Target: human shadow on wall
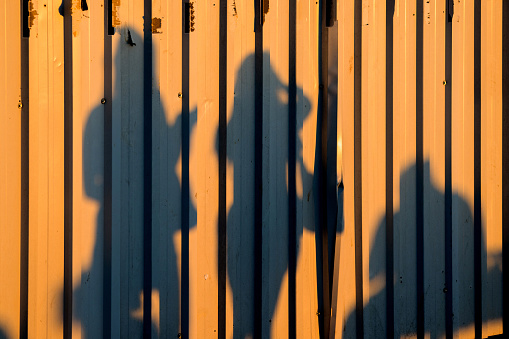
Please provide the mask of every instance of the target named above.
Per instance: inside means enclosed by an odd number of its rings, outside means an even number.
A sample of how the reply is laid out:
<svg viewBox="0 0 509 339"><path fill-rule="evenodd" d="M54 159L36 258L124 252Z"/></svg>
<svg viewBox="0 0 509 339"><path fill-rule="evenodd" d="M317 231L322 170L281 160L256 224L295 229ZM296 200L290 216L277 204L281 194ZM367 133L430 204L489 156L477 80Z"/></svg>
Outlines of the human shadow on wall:
<svg viewBox="0 0 509 339"><path fill-rule="evenodd" d="M99 204L92 262L89 268L82 271L80 285L73 288L73 319L81 323L82 332L86 338L110 337L111 314L103 314L104 306L111 297L111 287L105 277L112 264L106 259L120 256L120 292L120 305L111 305L111 313L120 317L120 337L141 337L143 332L143 261L144 249L143 228L147 226L143 216L143 190L144 184L143 161L144 140L143 129L144 114L143 99L143 38L133 29L121 28L114 34L121 34L112 66L116 71L113 90L113 115L121 114L113 120L121 123L119 140L112 140L114 151L121 155L113 158L121 162L111 166L119 168L119 173L114 171L112 180L120 183L120 196L114 196L113 206L117 205L113 219L120 223L117 228L119 234L112 234L120 243L119 253L108 253L104 241L110 231L104 223L105 204L104 165L104 135L105 121L103 104L96 106L90 114L83 135L83 177L85 194ZM170 120L152 73L152 236L150 250L152 254L152 336L175 337L180 330L181 289L179 284L180 250L181 218L181 180L179 175L182 143L182 114ZM190 203L189 219L191 228L196 224L196 211Z"/></svg>
<svg viewBox="0 0 509 339"><path fill-rule="evenodd" d="M391 288L401 293L390 293L395 296L393 301L387 301L386 270L386 251L387 245L385 216L378 225L374 240L370 242L369 277L364 277L374 289L380 290L364 304L364 336L369 337L387 337L387 326L386 303L392 304L394 311L394 338L413 336L417 335L417 307L425 307L426 318L434 321L425 320L424 333L429 334L432 338L445 337L446 325L445 313L446 293L451 293L451 288L445 285L445 236L444 223L435 223L430 214L437 213L444 218L444 193L430 181L423 183L426 196L425 203L429 203L428 216L424 216L424 232L425 242L423 259L425 267L423 305L417 305L417 281L416 270L418 259L416 248L417 234L415 214L416 203L414 195L405 196L416 187L416 166L412 165L400 175L400 208L394 211L393 240L393 255L394 259L393 270L394 284ZM488 282L501 281L501 253L487 253L484 236L481 232L481 258L474 258L474 218L468 204L459 194L453 193L452 206L458 213L457 230L460 240L457 244L457 262L453 261L454 281L452 291L454 300L461 302L462 308L456 311L463 313L452 316L458 319L454 329L459 331L475 325L475 288L474 284L475 274L483 274ZM347 317L343 330L342 338L353 338L356 326L356 313L355 308ZM483 315L483 322L503 318L501 314ZM397 314L397 310L404 312L407 303L416 307L409 312ZM480 260L481 272L475 272L475 260ZM429 162L424 162L424 173L429 173ZM368 326L366 322L367 318L371 319ZM501 312L501 304L496 306ZM432 209L441 208L442 212ZM403 270L397 270L401 265Z"/></svg>
<svg viewBox="0 0 509 339"><path fill-rule="evenodd" d="M321 237L316 228L319 224L317 188L319 182L311 172L318 173L319 161L307 165L303 159L303 130L299 123L304 124L312 109L310 101L303 93L302 88L296 87L297 113L297 128L295 138L289 137L289 88L280 78L271 65L264 67L264 86L268 86L263 96L263 131L255 131L255 54L245 57L236 73L234 107L227 123L227 160L229 164L227 175L232 175L233 191L232 205L227 209L227 236L228 240L227 255L228 281L232 291L233 321L233 338L251 338L256 331L256 311L255 289L261 290L261 337L268 338L272 335L271 328L278 307L286 308L290 305L280 305L281 293L289 291L281 288L285 282L289 284L297 277L284 276L290 274L288 250L290 245L289 232L289 158L290 144L294 139L296 154L296 200L297 210L309 216L297 215L297 229L300 222L304 228L315 233L316 247L317 286L322 286L321 261ZM262 147L262 225L255 225L255 147ZM255 260L262 260L262 271L261 286L256 286ZM262 244L255 243L255 230L258 226L262 228ZM302 234L297 234L296 244L297 262L300 256L300 243ZM315 150L320 147L321 135L317 132L315 138ZM255 145L256 133L262 133L262 145ZM256 246L262 246L262 258L255 258ZM270 62L270 56L264 52L262 60ZM316 293L320 299L320 291L306 290L308 294ZM218 141L219 136L216 136L216 149L219 154ZM316 130L320 130L319 123Z"/></svg>

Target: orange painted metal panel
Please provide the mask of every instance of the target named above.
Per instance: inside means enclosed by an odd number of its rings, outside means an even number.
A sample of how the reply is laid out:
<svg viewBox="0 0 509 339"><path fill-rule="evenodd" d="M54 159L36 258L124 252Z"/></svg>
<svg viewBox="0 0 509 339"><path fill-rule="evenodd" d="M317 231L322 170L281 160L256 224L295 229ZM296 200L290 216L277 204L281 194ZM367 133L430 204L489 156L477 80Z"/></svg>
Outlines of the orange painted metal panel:
<svg viewBox="0 0 509 339"><path fill-rule="evenodd" d="M24 141L20 109L22 61L20 4L0 2L0 15L6 24L0 27L0 108L0 336L19 337L24 317L28 317L28 337L63 337L64 318L75 337L102 337L108 329L112 337L142 337L144 318L154 337L187 335L192 338L214 337L224 328L226 337L251 337L258 331L264 337L319 338L322 269L318 198L319 139L320 49L320 17L323 1L296 1L296 51L291 50L290 0L262 1L264 23L262 32L254 32L255 8L249 0L227 0L227 40L220 40L221 1L193 2L192 31L183 34L185 4L168 0L152 0L152 18L144 18L144 3L136 0L112 1L111 19L105 9L111 2L70 1L72 19L72 84L64 76L64 20L59 11L61 1L29 1L29 132ZM506 188L502 186L502 0L339 1L337 18L338 102L337 137L337 180L344 181L343 225L334 235L338 252L335 272L331 335L336 338L393 336L466 337L496 335L502 333L502 194ZM64 166L72 166L72 317L64 317L64 211ZM72 88L72 163L64 163L64 112L64 92ZM28 199L29 248L23 251L22 198ZM226 113L225 169L220 163L220 113ZM23 309L23 255L28 255L28 310ZM289 117L289 83L296 77L296 117ZM226 213L226 249L221 247L220 214ZM23 176L23 144L28 142L28 181ZM149 51L143 28L149 19L153 44ZM291 245L290 214L295 212L296 243ZM296 276L289 276L293 245L296 251ZM263 125L256 131L256 104L261 106ZM143 74L147 56L152 56L152 74ZM226 48L227 68L219 67L222 48ZM226 210L221 211L220 192L226 192ZM288 152L295 142L295 167ZM151 192L151 211L147 209L146 193ZM226 171L225 187L221 187L221 169ZM296 206L289 206L293 185ZM150 314L143 313L149 297L151 304ZM261 74L256 74L257 60L262 60ZM221 98L226 98L225 112L220 112ZM151 285L144 296L144 284L150 277ZM226 278L226 295L218 289ZM150 270L145 267L148 252L151 257ZM151 92L144 92L146 82L151 82ZM254 210L260 196L262 211ZM111 22L113 35L104 34ZM189 197L183 192L188 177ZM182 48L189 37L189 53ZM296 183L289 182L294 167ZM256 213L261 213L260 224L255 224ZM30 185L26 198L21 188ZM187 80L190 91L182 96ZM254 187L258 175L262 188ZM255 43L261 33L263 45ZM295 75L290 68L295 57ZM181 226L189 224L189 235Z"/></svg>
<svg viewBox="0 0 509 339"><path fill-rule="evenodd" d="M21 258L22 187L22 114L25 112L21 98L21 63L20 8L19 4L11 1L0 1L0 20L4 23L0 27L0 147L0 273L0 325L0 337L18 337L20 333L20 285L21 274L20 270Z"/></svg>
<svg viewBox="0 0 509 339"><path fill-rule="evenodd" d="M64 116L63 19L58 10L61 3L55 0L47 3L34 3L36 16L30 33L29 78L30 107L29 128L29 249L28 306L28 337L62 337L63 325L63 308L64 202L64 141Z"/></svg>

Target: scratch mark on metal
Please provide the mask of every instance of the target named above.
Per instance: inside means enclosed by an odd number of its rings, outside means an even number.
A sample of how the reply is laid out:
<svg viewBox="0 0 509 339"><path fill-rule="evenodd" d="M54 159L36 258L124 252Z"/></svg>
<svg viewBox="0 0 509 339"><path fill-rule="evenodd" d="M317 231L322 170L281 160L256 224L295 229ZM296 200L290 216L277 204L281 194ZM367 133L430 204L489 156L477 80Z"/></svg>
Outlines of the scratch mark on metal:
<svg viewBox="0 0 509 339"><path fill-rule="evenodd" d="M129 28L127 31L127 36L126 43L130 45L131 46L136 46L136 43L133 42L131 34Z"/></svg>
<svg viewBox="0 0 509 339"><path fill-rule="evenodd" d="M154 17L152 20L152 33L155 34L160 34L163 32L161 31L160 30L162 25L162 21L161 18Z"/></svg>

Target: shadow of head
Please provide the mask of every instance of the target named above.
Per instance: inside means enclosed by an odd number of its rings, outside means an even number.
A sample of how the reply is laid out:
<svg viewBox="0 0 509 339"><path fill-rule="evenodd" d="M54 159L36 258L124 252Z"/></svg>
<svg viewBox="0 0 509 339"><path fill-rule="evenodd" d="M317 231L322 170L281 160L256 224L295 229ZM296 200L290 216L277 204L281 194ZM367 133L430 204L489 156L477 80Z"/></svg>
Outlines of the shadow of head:
<svg viewBox="0 0 509 339"><path fill-rule="evenodd" d="M111 126L105 126L107 109L112 113L111 119L120 125L120 140L112 140L113 146L119 152L125 151L121 148L134 149L134 157L142 158L144 121L144 116L152 112L145 112L144 99L144 90L143 86L146 76L144 72L144 45L143 38L133 27L116 27L115 35L119 35L118 43L114 50L111 62L104 60L104 72L111 72L116 76L113 80L112 97L105 97L104 100L97 98L98 105L94 107L88 116L83 135L82 161L84 189L87 196L101 202L104 195L104 156L105 136L112 134ZM152 83L152 92L154 97L159 97L159 89L155 87L153 73L150 79ZM92 77L90 87L103 87L105 83L95 83ZM153 116L154 121L165 120L165 117ZM158 115L164 115L164 109L154 110ZM130 162L140 160L136 158ZM133 178L138 175L134 172ZM157 53L153 53L154 59ZM122 145L117 144L120 141Z"/></svg>
<svg viewBox="0 0 509 339"><path fill-rule="evenodd" d="M301 87L297 87L292 95L287 81L289 74L288 67L272 63L268 52L264 52L261 57L263 64L261 74L257 74L256 62L258 57L253 53L245 57L236 69L233 90L234 96L227 114L226 141L227 157L229 162L236 168L233 172L235 176L226 180L240 181L246 176L254 178L255 156L257 150L262 149L263 156L261 162L271 167L270 181L278 183L276 190L283 190L288 194L288 170L292 169L289 156L291 149L295 150L297 168L296 183L296 187L298 198L302 199L302 181L307 180L312 180L313 165L303 164L303 129L298 127L306 124L312 110L311 103ZM220 155L219 142L220 134L218 129L215 140L215 152ZM234 184L234 201L242 193L236 189L241 186ZM295 114L290 112L290 100L294 100L296 109ZM289 126L293 123L294 130Z"/></svg>
<svg viewBox="0 0 509 339"><path fill-rule="evenodd" d="M236 71L234 87L234 103L233 112L228 123L237 117L244 116L254 119L256 105L261 105L259 111L264 117L263 124L274 124L285 121L287 122L279 127L288 128L289 108L289 102L291 95L287 81L282 79L288 79L288 66L284 67L272 64L269 52L264 52L261 57L263 60L263 73L259 75L261 80L262 101L257 103L256 90L256 81L257 77L256 72L256 55L252 53L245 57ZM302 88L297 87L295 95L296 96L297 116L302 120L306 119L311 110L310 101L303 93ZM238 98L238 93L241 93L242 97Z"/></svg>
<svg viewBox="0 0 509 339"><path fill-rule="evenodd" d="M104 136L112 132L104 129L112 126L105 126L105 115L107 106L111 110L113 103L116 108L115 113L121 111L121 142L131 145L142 143L143 118L144 112L142 87L138 85L133 85L133 78L139 84L143 83L144 74L143 51L143 39L137 31L128 27L116 28L115 34L120 34L111 65L106 59L104 65L104 71L115 74L113 93L113 98L106 98L100 100L101 104L95 106L88 116L83 136L82 164L83 172L84 189L87 196L101 202L104 195ZM103 87L105 83L96 83L91 79L91 86ZM124 101L120 103L121 97Z"/></svg>

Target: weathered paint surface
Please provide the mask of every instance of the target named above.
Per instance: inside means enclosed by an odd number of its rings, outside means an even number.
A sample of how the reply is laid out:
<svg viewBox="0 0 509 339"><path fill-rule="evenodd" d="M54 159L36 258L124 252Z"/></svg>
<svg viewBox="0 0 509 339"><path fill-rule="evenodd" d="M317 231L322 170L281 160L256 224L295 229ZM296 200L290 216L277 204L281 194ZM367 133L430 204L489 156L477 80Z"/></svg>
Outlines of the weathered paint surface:
<svg viewBox="0 0 509 339"><path fill-rule="evenodd" d="M117 27L121 25L121 21L119 13L119 7L121 3L121 0L112 0L112 25L113 27Z"/></svg>
<svg viewBox="0 0 509 339"><path fill-rule="evenodd" d="M33 29L32 28L34 25L34 23L38 14L37 9L36 11L37 5L34 5L34 2L35 4L37 0L31 0L28 2L29 20L29 29Z"/></svg>
<svg viewBox="0 0 509 339"><path fill-rule="evenodd" d="M58 11L61 1L51 0L44 5L40 1L37 8L38 16L34 27L39 34L31 34L29 42L29 98L30 102L29 141L29 177L30 189L28 193L29 202L28 291L28 337L61 337L63 329L62 315L64 264L64 153L64 69L63 18Z"/></svg>

